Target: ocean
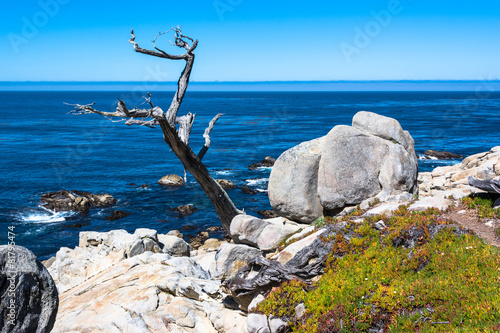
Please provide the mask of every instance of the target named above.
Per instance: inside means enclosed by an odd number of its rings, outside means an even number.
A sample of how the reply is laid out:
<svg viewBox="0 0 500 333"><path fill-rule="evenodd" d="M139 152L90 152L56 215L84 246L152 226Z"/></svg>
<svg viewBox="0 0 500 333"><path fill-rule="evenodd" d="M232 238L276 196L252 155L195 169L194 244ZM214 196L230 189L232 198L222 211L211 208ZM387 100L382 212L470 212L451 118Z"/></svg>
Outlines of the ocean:
<svg viewBox="0 0 500 333"><path fill-rule="evenodd" d="M113 111L118 98L123 99L129 107L143 103L141 93L124 91L0 91L0 149L1 153L0 244L7 244L8 226L15 226L16 244L27 247L42 260L54 255L60 247L77 247L79 231L123 229L132 232L137 228L152 228L161 233L188 227L183 233L189 236L204 228L220 224L209 201L189 174L187 186L179 188L165 188L155 183L163 176L172 173L183 175L182 165L164 142L160 129L114 123L98 115L71 115L71 104L96 103L95 107L104 111ZM271 209L266 192L270 168L262 168L252 171L246 167L268 156L277 157L287 149L302 142L326 135L335 125L349 124L356 111L371 111L397 119L415 140L416 150L420 157L426 149L445 150L466 156L486 151L499 144L498 130L500 126L500 92L402 92L366 92L218 92L188 91L180 111L197 113L189 144L197 153L204 143L202 134L209 121L216 113L224 113L211 133L212 145L203 160L214 177L232 180L238 188L227 191L237 207L255 215L258 210ZM87 215L69 212L53 213L40 206L40 194L64 189L112 194L118 201L113 207L91 209ZM167 110L173 93L157 91L152 94L154 104ZM419 160L419 171L428 171L438 166L452 164L460 161ZM170 208L192 203L198 210L190 216L181 217ZM111 222L104 219L113 209L132 213L126 217ZM248 186L259 193L247 195L241 191L241 186Z"/></svg>

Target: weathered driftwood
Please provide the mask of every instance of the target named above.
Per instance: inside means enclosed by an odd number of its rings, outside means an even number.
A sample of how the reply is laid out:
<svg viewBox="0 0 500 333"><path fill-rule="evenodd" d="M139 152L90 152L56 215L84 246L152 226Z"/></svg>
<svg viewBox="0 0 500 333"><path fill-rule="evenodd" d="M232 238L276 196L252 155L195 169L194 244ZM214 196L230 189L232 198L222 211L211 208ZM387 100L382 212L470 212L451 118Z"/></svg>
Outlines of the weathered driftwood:
<svg viewBox="0 0 500 333"><path fill-rule="evenodd" d="M225 191L211 176L201 160L210 146L210 133L221 114L217 114L210 122L204 134L205 144L197 156L189 146L189 139L195 115L191 113L178 117L177 114L186 91L195 57L194 52L199 42L182 34L181 28L172 28L175 34L175 42L171 44L186 50L186 53L179 55L172 55L158 48L155 44L158 37L165 33L158 34L153 41L154 50L142 49L135 41L135 35L132 29L130 41L136 52L170 60L184 60L186 64L178 81L177 89L168 110L164 112L160 107L154 106L149 93L146 99L149 108L140 109L136 108L129 110L123 101L119 100L118 105L115 112L105 112L94 109L92 104L83 105L75 104L72 113L77 115L84 114L98 114L111 119L120 118L116 121L125 121L125 125L139 125L153 128L159 125L163 133L165 141L183 164L186 173L186 169L201 186L204 192L211 201L224 228L228 231L233 217L241 213L235 206Z"/></svg>
<svg viewBox="0 0 500 333"><path fill-rule="evenodd" d="M285 281L296 279L309 283L312 278L321 274L325 266L326 261L333 245L333 240L329 242L325 242L324 237L335 235L339 228L334 226L328 226L325 232L311 244L300 251L289 261L285 264L272 260L261 257L256 257L249 261L247 265L243 267L236 273L235 277L225 281L223 285L227 292L233 296L243 309L246 309L251 301L258 293L265 292ZM329 239L334 239L334 237L329 237Z"/></svg>
<svg viewBox="0 0 500 333"><path fill-rule="evenodd" d="M500 194L500 181L495 180L491 179L487 180L480 180L472 176L468 176L468 181L469 185L485 191L491 193L496 193Z"/></svg>

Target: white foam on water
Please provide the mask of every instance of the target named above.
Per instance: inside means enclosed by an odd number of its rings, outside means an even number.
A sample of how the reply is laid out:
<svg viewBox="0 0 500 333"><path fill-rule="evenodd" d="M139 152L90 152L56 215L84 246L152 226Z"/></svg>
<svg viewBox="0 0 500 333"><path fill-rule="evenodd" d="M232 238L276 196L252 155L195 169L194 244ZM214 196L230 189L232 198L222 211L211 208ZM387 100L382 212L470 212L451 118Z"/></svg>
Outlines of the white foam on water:
<svg viewBox="0 0 500 333"><path fill-rule="evenodd" d="M272 171L272 167L257 167L256 170L259 171L268 171L268 172Z"/></svg>
<svg viewBox="0 0 500 333"><path fill-rule="evenodd" d="M232 174L231 170L219 170L214 172L216 173L214 174L221 175L225 175L223 176L230 175Z"/></svg>
<svg viewBox="0 0 500 333"><path fill-rule="evenodd" d="M423 155L419 155L418 158L420 160L438 160L438 158L433 156Z"/></svg>
<svg viewBox="0 0 500 333"><path fill-rule="evenodd" d="M50 223L61 222L65 221L67 217L74 215L75 213L70 211L54 212L42 206L38 206L44 211L33 211L21 213L19 217L21 221L28 223Z"/></svg>
<svg viewBox="0 0 500 333"><path fill-rule="evenodd" d="M250 186L255 186L261 184L263 184L269 181L269 178L257 178L253 179L248 179L244 181Z"/></svg>

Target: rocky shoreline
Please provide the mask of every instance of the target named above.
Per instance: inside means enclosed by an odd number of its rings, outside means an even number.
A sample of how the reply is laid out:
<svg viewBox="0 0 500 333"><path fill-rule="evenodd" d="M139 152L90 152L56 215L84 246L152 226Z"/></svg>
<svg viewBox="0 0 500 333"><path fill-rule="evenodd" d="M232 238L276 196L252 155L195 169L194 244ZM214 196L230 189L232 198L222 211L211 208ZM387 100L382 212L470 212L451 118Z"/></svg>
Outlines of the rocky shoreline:
<svg viewBox="0 0 500 333"><path fill-rule="evenodd" d="M195 247L188 244L177 229L163 235L152 229L137 228L133 234L120 230L105 232L80 232L78 248L61 248L54 257L43 263L57 287L59 304L52 332L183 332L276 333L289 331L285 318L251 311L269 294L272 287L293 277L310 282L320 279L331 245L325 245L325 239L331 240L348 223L354 225L363 223L364 218L394 213L403 204L410 211L421 211L431 208L447 211L461 209L460 199L472 193L483 192L469 185L468 177L472 176L478 179L500 179L500 146L483 153L467 157L459 164L417 174L413 138L393 120L365 112L353 119L353 127L344 126L331 132L326 136L300 145L286 152L276 161L270 181L269 199L279 217L263 219L245 214L238 215L232 220L229 233L230 239L220 240L203 235ZM325 214L333 212L348 219L336 225L324 225ZM339 182L339 175L325 167L325 159L350 176ZM336 154L333 149L345 149L344 142L349 142L358 154L354 159L351 153ZM368 146L384 147L378 153L359 148L360 142ZM369 172L348 169L349 162L352 166L369 164ZM352 191L339 198L338 193L344 192L334 187L352 187ZM373 222L373 228L380 231L386 228L383 221ZM294 316L300 318L307 309L297 306ZM267 158L260 163L266 167L275 161ZM498 226L495 220L491 225L492 230Z"/></svg>
<svg viewBox="0 0 500 333"><path fill-rule="evenodd" d="M284 265L326 232L326 228L296 223L284 218L263 219L241 214L232 223L231 233L239 242L208 239L197 250L193 250L184 240L174 235L161 235L151 229L137 229L133 235L123 230L115 230L107 233L81 232L79 246L74 249L62 248L55 257L45 263L58 288L60 302L58 315L53 332L79 331L163 332L168 328L172 332L284 332L287 324L279 318L250 312L266 296L264 292L253 295L246 309L237 303L224 283L251 259L257 257L270 258ZM500 176L500 152L500 147L494 147L491 151L465 158L462 163L453 166L436 168L433 172L419 174L419 197L403 203L410 205L408 210L422 210L433 207L445 210L451 206L457 205L459 199L473 192L482 192L471 187L465 181L469 175L478 176ZM403 202L383 202L370 205L369 201L361 205L365 210L364 215L352 219L359 224L363 217L383 213L390 214Z"/></svg>

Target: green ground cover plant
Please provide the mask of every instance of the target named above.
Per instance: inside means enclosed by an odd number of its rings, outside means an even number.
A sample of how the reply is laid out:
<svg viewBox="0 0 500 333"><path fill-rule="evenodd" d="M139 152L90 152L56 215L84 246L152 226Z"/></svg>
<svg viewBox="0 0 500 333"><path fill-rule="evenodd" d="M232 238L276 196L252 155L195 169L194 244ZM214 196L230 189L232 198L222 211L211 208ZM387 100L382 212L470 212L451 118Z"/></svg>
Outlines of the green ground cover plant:
<svg viewBox="0 0 500 333"><path fill-rule="evenodd" d="M308 284L297 280L289 281L272 290L264 302L260 303L256 311L270 315L279 316L288 321L293 332L369 332L372 328L387 332L500 332L500 258L498 249L485 244L483 240L447 220L441 219L439 210L431 209L424 212L410 212L404 205L390 217L378 216L366 218L362 224L349 223L339 232L324 241L334 240L324 273L316 282ZM305 304L306 314L298 320L295 315L295 307L301 303ZM380 232L372 224L381 220L388 226ZM324 224L337 223L335 219L326 218Z"/></svg>

